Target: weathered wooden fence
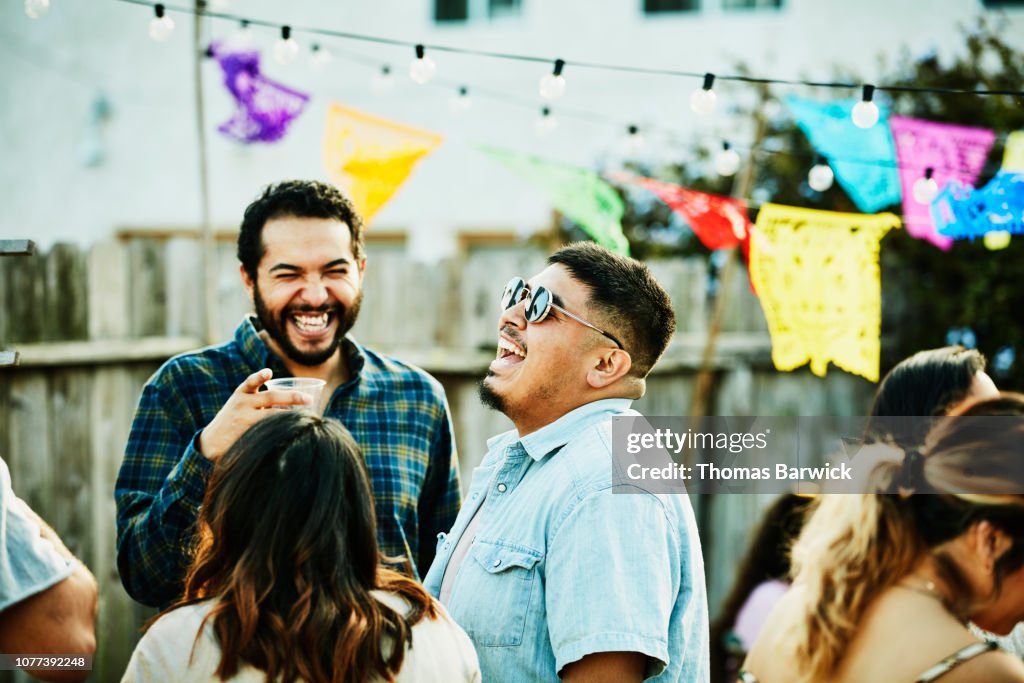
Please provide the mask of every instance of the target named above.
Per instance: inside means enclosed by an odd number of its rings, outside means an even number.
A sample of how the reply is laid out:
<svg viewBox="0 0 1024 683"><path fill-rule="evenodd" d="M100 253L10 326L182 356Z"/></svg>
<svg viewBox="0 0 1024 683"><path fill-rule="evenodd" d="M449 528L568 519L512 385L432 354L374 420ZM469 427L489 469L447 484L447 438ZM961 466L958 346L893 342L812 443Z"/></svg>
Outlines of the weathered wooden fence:
<svg viewBox="0 0 1024 683"><path fill-rule="evenodd" d="M117 681L137 640L140 623L153 612L136 604L123 591L116 571L113 488L136 402L145 380L168 356L200 346L202 320L201 259L196 239L173 238L125 239L86 249L57 244L48 254L0 261L0 348L18 347L22 365L0 370L0 453L10 465L15 490L55 527L72 551L89 565L100 584L99 651L91 681ZM363 342L424 367L444 382L451 405L465 478L483 455L485 438L509 426L505 418L480 406L475 387L494 354L498 295L509 276L529 276L543 267L544 253L526 248L490 249L434 265L419 263L400 252L370 248L362 313L353 334ZM820 380L806 372L778 373L771 368L769 341L760 308L743 275L730 284L730 301L714 360L716 382L710 413L725 415L861 414L873 388L869 383L837 371ZM635 406L647 415L686 415L689 409L707 325L707 273L702 260L673 260L650 264L675 300L680 332L649 382L648 394ZM701 524L712 606L716 606L727 589L752 521L766 502L761 496L694 496ZM250 306L239 279L232 241L219 242L218 334L226 339ZM18 677L0 673L0 682Z"/></svg>

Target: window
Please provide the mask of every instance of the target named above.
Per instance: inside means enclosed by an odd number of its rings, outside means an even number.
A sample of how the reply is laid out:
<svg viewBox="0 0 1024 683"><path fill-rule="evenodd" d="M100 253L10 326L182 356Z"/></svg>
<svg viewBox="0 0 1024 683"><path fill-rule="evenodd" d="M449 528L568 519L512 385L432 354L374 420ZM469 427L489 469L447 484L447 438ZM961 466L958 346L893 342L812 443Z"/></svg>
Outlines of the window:
<svg viewBox="0 0 1024 683"><path fill-rule="evenodd" d="M782 0L722 0L722 5L724 9L744 9L767 8L772 8L777 9L782 7Z"/></svg>
<svg viewBox="0 0 1024 683"><path fill-rule="evenodd" d="M514 16L518 16L521 11L521 4L520 0L488 0L488 13L491 18L498 18Z"/></svg>
<svg viewBox="0 0 1024 683"><path fill-rule="evenodd" d="M470 20L491 19L500 19L520 16L522 8L522 0L434 0L434 20L439 23L452 22L465 22Z"/></svg>
<svg viewBox="0 0 1024 683"><path fill-rule="evenodd" d="M435 0L434 20L437 22L464 21L468 20L468 0Z"/></svg>
<svg viewBox="0 0 1024 683"><path fill-rule="evenodd" d="M700 0L644 0L644 12L650 14L700 10Z"/></svg>

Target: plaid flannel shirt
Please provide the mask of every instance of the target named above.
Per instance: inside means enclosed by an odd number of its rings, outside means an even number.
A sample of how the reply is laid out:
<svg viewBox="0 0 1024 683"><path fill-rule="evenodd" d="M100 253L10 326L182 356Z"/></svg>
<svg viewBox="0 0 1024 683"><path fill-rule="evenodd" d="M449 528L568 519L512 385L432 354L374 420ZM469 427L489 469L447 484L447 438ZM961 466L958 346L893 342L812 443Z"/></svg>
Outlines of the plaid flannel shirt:
<svg viewBox="0 0 1024 683"><path fill-rule="evenodd" d="M270 352L258 334L252 318L242 321L232 341L172 358L159 369L143 388L115 488L117 511L117 564L126 592L143 604L165 607L181 594L193 544L196 521L212 465L196 448L198 433L208 424L247 375L269 366L277 377L289 376L282 362ZM375 496L380 550L386 554L406 556L424 573L433 559L437 534L451 528L461 503L456 451L446 399L440 383L420 369L373 352L346 338L341 350L349 356L353 378L335 390L324 413L346 425L362 448Z"/></svg>

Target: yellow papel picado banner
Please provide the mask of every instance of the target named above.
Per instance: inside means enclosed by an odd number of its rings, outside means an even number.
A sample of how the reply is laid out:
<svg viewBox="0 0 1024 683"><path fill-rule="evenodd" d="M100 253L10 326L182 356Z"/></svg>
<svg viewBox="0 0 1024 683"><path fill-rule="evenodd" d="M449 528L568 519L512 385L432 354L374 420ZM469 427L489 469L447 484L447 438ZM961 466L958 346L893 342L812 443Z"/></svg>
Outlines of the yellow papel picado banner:
<svg viewBox="0 0 1024 683"><path fill-rule="evenodd" d="M778 370L789 371L809 362L811 370L816 376L824 376L829 362L842 369L874 381L879 379L881 292L879 265L879 242L888 231L900 225L900 219L892 213L870 214L841 213L767 204L761 208L751 236L749 266L752 282L760 298L771 336L773 362Z"/></svg>
<svg viewBox="0 0 1024 683"><path fill-rule="evenodd" d="M328 110L323 146L323 156L327 172L332 181L345 191L367 225L376 213L394 194L411 173L416 163L440 145L443 139L441 135L411 127L349 108L335 103Z"/></svg>

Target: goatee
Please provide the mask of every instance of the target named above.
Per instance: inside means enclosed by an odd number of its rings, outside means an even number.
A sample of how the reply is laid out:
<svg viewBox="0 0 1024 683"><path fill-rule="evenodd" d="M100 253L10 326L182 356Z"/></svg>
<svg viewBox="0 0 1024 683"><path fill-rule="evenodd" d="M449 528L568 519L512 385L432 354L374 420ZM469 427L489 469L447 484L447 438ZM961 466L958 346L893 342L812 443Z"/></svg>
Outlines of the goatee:
<svg viewBox="0 0 1024 683"><path fill-rule="evenodd" d="M487 379L491 376L490 372L486 377L480 380L478 384L478 394L481 401L484 406L505 414L505 402L503 398L497 394L491 386L487 384Z"/></svg>
<svg viewBox="0 0 1024 683"><path fill-rule="evenodd" d="M277 317L271 313L261 295L258 286L254 286L254 305L258 319L264 329L289 360L304 366L313 367L321 365L330 359L337 351L345 336L356 322L362 301L361 289L349 308L337 303L318 307L308 306L286 306ZM328 313L338 321L334 337L326 347L313 351L303 351L294 345L287 334L288 317L296 312L311 313Z"/></svg>

